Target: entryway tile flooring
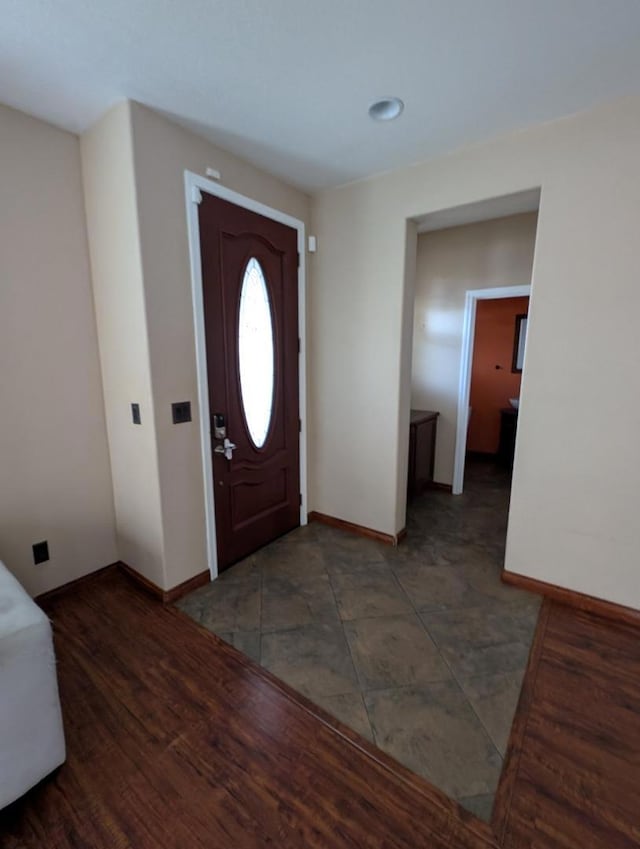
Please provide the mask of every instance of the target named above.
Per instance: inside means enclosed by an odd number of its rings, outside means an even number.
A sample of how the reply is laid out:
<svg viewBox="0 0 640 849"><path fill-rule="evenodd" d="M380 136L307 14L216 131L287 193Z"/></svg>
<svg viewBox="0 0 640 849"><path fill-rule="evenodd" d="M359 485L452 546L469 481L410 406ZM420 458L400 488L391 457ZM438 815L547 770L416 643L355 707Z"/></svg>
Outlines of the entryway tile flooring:
<svg viewBox="0 0 640 849"><path fill-rule="evenodd" d="M407 537L397 549L318 524L298 529L223 573L218 580L177 602L180 608L415 772L423 776L478 815L489 819L539 608L539 598L500 583L510 486L508 474L488 464L468 465L465 495L457 497L431 490L413 502L409 508Z"/></svg>

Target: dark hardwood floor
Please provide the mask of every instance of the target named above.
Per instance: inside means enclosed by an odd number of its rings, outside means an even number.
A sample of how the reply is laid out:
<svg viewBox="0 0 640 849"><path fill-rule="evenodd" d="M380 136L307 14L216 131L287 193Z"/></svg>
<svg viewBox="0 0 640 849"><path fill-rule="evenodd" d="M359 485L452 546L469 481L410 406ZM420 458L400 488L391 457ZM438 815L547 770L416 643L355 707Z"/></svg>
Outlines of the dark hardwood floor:
<svg viewBox="0 0 640 849"><path fill-rule="evenodd" d="M501 845L508 847L575 847L617 849L640 846L640 629L547 600L542 609L529 666L510 741L510 751L503 773L493 821Z"/></svg>
<svg viewBox="0 0 640 849"><path fill-rule="evenodd" d="M125 576L113 568L47 600L46 608L53 621L69 758L60 770L0 815L0 845L5 849L101 847L147 849L241 849L245 847L369 847L481 849L485 847L614 848L640 845L640 646L638 630L549 602L544 604L499 792L492 829L270 675L175 609L167 608L133 586Z"/></svg>

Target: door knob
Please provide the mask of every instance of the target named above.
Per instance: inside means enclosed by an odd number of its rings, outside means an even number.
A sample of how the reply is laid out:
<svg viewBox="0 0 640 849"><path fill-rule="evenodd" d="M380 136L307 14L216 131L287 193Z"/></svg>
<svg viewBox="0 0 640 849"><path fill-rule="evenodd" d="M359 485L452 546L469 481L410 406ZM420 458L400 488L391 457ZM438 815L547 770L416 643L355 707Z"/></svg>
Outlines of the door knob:
<svg viewBox="0 0 640 849"><path fill-rule="evenodd" d="M222 445L216 445L214 448L214 452L219 454L223 454L227 460L231 460L233 453L237 446L233 443L226 437L225 437Z"/></svg>

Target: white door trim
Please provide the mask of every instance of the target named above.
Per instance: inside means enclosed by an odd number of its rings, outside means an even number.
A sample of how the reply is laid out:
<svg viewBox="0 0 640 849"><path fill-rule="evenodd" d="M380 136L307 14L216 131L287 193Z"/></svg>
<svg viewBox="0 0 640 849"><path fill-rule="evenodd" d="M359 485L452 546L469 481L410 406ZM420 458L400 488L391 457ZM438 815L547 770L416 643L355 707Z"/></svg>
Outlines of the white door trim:
<svg viewBox="0 0 640 849"><path fill-rule="evenodd" d="M218 576L217 545L210 428L210 415L206 355L206 340L203 299L199 225L197 210L203 192L211 194L293 228L297 231L297 247L300 259L298 274L298 330L300 341L299 370L299 414L301 425L299 446L300 450L300 488L301 492L300 525L307 525L307 432L306 409L306 271L305 226L302 221L231 190L211 180L186 170L184 176L191 275L199 408L200 414L200 433L204 486L208 564L212 581Z"/></svg>
<svg viewBox="0 0 640 849"><path fill-rule="evenodd" d="M463 323L461 360L458 395L457 421L452 492L455 495L462 494L463 488L471 378L476 312L477 300L496 299L530 296L531 285L518 285L520 286L501 287L473 290L467 290Z"/></svg>

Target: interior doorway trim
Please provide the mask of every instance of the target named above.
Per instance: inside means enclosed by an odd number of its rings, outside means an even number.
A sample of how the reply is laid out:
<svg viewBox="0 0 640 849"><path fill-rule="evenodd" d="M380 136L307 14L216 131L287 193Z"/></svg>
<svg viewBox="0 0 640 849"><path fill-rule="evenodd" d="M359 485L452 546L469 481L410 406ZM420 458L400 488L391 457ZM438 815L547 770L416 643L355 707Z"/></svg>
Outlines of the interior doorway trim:
<svg viewBox="0 0 640 849"><path fill-rule="evenodd" d="M298 365L300 434L299 444L300 462L300 489L301 493L300 524L307 525L307 430L306 407L306 270L305 225L302 221L238 193L202 176L186 170L184 177L195 336L201 450L204 485L207 555L208 565L212 581L218 576L217 540L215 516L215 497L213 481L210 414L206 356L206 335L205 331L198 208L202 192L208 193L295 229L297 233L297 248L299 256L298 281L298 330L300 341L300 352Z"/></svg>
<svg viewBox="0 0 640 849"><path fill-rule="evenodd" d="M463 323L461 360L458 397L457 421L452 492L456 496L463 492L465 462L472 365L476 311L478 300L498 299L530 296L531 285L512 286L472 290L467 290Z"/></svg>

